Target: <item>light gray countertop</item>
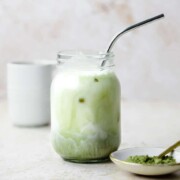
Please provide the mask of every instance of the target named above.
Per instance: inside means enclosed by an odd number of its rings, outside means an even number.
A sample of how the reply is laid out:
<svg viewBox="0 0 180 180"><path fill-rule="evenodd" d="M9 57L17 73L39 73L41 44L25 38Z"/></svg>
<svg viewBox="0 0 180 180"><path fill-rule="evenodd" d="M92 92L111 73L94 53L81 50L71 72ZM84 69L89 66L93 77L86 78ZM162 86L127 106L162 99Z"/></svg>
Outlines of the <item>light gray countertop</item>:
<svg viewBox="0 0 180 180"><path fill-rule="evenodd" d="M95 164L79 164L63 161L54 151L51 146L49 137L50 131L50 127L48 126L37 128L21 128L13 126L8 118L7 107L6 101L1 101L0 104L0 180L9 179L35 179L40 180L47 179L72 180L76 179L81 180L91 179L104 180L118 179L125 180L161 179L176 180L180 180L180 171L171 175L160 177L147 177L134 175L120 170L118 167L111 162ZM180 139L180 103L147 102L122 102L122 113L121 117L122 127L121 125L122 142L119 149L130 147L139 146L144 146L167 147Z"/></svg>

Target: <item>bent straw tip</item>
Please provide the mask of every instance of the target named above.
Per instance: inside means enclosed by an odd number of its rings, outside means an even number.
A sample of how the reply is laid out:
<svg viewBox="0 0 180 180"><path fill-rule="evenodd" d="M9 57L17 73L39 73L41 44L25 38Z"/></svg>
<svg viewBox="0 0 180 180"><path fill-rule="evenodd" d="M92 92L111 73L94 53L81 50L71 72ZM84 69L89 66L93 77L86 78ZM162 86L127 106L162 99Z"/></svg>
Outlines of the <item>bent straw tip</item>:
<svg viewBox="0 0 180 180"><path fill-rule="evenodd" d="M160 17L165 17L164 13L163 13L158 16Z"/></svg>

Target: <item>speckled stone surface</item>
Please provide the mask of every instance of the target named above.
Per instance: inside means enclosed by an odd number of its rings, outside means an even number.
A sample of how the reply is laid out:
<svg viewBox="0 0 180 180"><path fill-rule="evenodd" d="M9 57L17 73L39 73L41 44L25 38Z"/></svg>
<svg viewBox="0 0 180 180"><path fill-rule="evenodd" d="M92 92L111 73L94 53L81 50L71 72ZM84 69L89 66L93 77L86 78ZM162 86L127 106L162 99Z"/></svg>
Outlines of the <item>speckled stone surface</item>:
<svg viewBox="0 0 180 180"><path fill-rule="evenodd" d="M122 171L111 162L95 164L79 164L67 162L61 159L54 151L51 146L49 138L50 128L49 126L38 128L21 128L12 126L12 125L8 118L7 105L6 101L1 101L0 104L0 179L3 180L9 179L18 180L24 179L41 180L82 180L96 179L101 180L114 180L118 179L127 180L140 180L149 179L154 180L159 179L176 180L180 180L180 172L159 178L155 177L149 178L135 175ZM179 139L180 135L179 126L180 128L180 104L171 104L156 102L122 102L122 144L119 149L128 147L141 146L149 146L166 147Z"/></svg>

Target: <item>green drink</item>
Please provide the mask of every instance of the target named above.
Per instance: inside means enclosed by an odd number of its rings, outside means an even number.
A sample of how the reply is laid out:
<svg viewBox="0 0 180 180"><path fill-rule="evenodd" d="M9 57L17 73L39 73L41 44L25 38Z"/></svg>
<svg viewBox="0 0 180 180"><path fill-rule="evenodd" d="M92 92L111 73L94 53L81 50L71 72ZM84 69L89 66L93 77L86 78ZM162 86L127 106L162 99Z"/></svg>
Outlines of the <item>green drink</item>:
<svg viewBox="0 0 180 180"><path fill-rule="evenodd" d="M120 141L119 131L120 125L120 89L119 82L112 68L107 67L103 70L96 68L72 70L64 70L56 75L52 83L51 92L51 110L52 122L51 137L53 146L56 152L62 156L65 159L78 162L92 162L101 161L107 159L110 153L118 148Z"/></svg>

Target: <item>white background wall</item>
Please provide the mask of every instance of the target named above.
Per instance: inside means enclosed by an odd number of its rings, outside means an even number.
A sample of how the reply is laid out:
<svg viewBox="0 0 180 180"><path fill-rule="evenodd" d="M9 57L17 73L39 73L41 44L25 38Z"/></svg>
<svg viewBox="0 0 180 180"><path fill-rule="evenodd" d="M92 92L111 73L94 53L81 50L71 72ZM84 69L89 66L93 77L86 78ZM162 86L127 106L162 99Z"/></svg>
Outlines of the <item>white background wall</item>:
<svg viewBox="0 0 180 180"><path fill-rule="evenodd" d="M180 0L118 0L25 0L1 0L0 3L0 97L5 96L6 88L6 62L18 60L23 61L47 59L55 60L57 51L65 49L92 49L105 50L113 36L118 32L122 30L127 26L155 15L162 13L166 15L165 19L161 20L130 33L121 38L114 48L114 52L116 56L117 72L121 82L123 98L129 100L149 100L172 101L180 102Z"/></svg>

